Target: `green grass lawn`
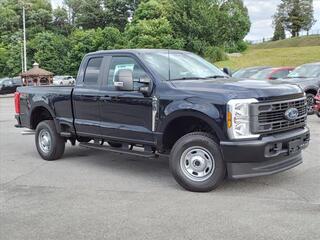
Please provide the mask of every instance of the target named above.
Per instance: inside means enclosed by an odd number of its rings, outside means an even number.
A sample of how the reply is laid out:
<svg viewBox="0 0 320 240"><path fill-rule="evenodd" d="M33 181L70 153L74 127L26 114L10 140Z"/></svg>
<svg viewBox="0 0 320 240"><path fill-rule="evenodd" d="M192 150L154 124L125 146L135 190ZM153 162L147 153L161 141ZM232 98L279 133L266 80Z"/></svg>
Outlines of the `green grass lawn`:
<svg viewBox="0 0 320 240"><path fill-rule="evenodd" d="M303 37L292 38L278 41L264 43L250 46L248 50L244 52L241 57L229 57L229 60L216 63L217 66L222 67L228 67L235 70L240 68L254 66L263 66L265 65L277 67L278 66L291 66L295 67L307 63L316 62L320 62L320 36L307 36Z"/></svg>
<svg viewBox="0 0 320 240"><path fill-rule="evenodd" d="M312 36L306 36L293 38L289 38L284 40L275 41L271 41L259 44L253 45L252 48L256 49L260 49L279 48L298 47L316 46L320 46L320 37L319 35L316 35Z"/></svg>
<svg viewBox="0 0 320 240"><path fill-rule="evenodd" d="M261 49L255 49L251 47L240 57L230 57L229 60L216 63L217 66L222 67L228 67L232 69L237 69L245 67L266 65L275 67L280 66L298 66L302 64L320 61L320 46L311 46L309 47L295 47L283 48Z"/></svg>

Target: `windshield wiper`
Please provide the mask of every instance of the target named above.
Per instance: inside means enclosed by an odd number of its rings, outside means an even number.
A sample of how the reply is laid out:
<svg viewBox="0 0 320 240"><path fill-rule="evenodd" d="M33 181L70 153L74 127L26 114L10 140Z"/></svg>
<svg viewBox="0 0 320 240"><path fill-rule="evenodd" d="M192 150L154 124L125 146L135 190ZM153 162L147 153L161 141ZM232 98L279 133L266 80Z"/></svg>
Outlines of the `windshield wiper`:
<svg viewBox="0 0 320 240"><path fill-rule="evenodd" d="M202 79L209 79L214 78L212 79L223 78L230 78L228 76L222 75L215 75L211 76L208 76Z"/></svg>
<svg viewBox="0 0 320 240"><path fill-rule="evenodd" d="M205 79L207 78L197 77L181 77L183 78L170 79L170 81L174 81L185 80L190 80L201 79Z"/></svg>
<svg viewBox="0 0 320 240"><path fill-rule="evenodd" d="M212 75L214 76L200 77L181 77L183 78L170 79L170 81L186 80L196 80L194 79L202 80L211 79L224 78L228 78L227 76L223 75Z"/></svg>

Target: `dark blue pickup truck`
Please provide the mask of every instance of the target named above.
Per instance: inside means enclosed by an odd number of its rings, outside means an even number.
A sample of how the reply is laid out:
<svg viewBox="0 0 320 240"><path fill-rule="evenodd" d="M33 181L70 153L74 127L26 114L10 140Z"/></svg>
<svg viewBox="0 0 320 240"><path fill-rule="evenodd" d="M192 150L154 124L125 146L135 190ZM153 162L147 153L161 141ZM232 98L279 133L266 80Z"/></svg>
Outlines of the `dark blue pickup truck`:
<svg viewBox="0 0 320 240"><path fill-rule="evenodd" d="M227 177L235 179L272 174L292 168L302 163L301 150L307 146L310 138L309 131L306 125L307 111L305 94L298 86L271 82L232 79L217 68L200 57L189 52L174 50L155 50L138 49L126 50L101 51L88 54L83 59L74 87L60 86L20 87L15 96L17 127L24 127L35 130L35 143L40 156L47 161L61 158L68 140L74 145L78 141L82 146L90 148L147 157L168 156L170 168L174 177L181 186L192 191L209 191L215 188Z"/></svg>

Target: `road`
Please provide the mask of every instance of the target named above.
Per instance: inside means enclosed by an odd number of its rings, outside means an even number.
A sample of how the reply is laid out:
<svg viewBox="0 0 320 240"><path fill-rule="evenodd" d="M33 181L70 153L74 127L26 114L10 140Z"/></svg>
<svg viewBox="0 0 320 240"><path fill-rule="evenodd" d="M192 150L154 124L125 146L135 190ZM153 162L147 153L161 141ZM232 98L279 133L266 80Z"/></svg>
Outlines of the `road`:
<svg viewBox="0 0 320 240"><path fill-rule="evenodd" d="M21 136L21 129L15 129L13 98L0 98L0 202L1 206L0 223L0 239L61 239L188 239L320 239L320 119L314 116L309 118L308 123L312 133L310 146L304 153L304 163L296 168L276 175L237 181L227 181L215 191L208 193L191 193L182 189L171 176L168 167L168 160L164 159L151 160L85 149L68 145L63 159L51 162L42 161L35 150L34 136Z"/></svg>

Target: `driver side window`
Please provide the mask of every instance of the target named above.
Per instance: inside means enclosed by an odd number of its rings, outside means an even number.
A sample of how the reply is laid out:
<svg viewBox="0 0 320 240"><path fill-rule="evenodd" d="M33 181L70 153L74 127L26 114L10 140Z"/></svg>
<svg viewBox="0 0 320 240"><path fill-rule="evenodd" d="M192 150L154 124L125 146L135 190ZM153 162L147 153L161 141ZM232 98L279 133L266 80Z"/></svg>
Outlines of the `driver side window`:
<svg viewBox="0 0 320 240"><path fill-rule="evenodd" d="M147 74L137 61L131 57L127 57L123 56L124 57L112 57L111 63L110 65L107 83L108 87L110 87L114 86L114 82L117 80L118 76L119 70L130 70L133 72L134 88L137 89L142 85L139 81L140 79L145 77L148 76Z"/></svg>

